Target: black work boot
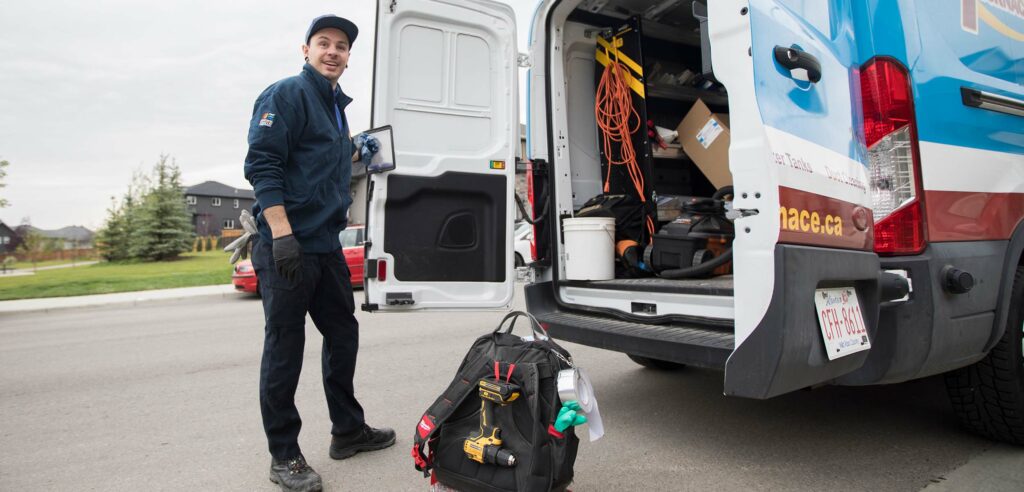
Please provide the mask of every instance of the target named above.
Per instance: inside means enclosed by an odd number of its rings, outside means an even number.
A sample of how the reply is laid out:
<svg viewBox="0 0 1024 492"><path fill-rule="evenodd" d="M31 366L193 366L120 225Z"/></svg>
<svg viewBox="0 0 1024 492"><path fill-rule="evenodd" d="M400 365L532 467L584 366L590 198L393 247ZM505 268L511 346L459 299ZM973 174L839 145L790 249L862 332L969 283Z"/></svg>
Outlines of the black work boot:
<svg viewBox="0 0 1024 492"><path fill-rule="evenodd" d="M283 491L296 492L322 492L322 484L321 477L306 462L304 456L300 455L294 458L286 460L272 459L269 478L272 483L279 484Z"/></svg>
<svg viewBox="0 0 1024 492"><path fill-rule="evenodd" d="M374 429L364 423L361 428L349 434L341 436L332 436L329 454L331 458L338 460L349 458L359 452L378 450L392 446L396 441L395 432L388 428Z"/></svg>

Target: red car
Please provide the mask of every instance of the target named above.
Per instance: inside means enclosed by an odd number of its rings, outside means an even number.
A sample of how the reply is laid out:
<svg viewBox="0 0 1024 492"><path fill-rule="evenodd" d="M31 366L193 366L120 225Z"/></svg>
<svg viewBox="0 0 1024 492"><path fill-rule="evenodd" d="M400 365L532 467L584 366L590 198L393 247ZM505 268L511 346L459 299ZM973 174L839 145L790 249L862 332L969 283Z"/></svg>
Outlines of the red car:
<svg viewBox="0 0 1024 492"><path fill-rule="evenodd" d="M361 287L363 283L364 244L364 227L360 225L352 225L339 234L341 249L349 268L353 287ZM236 290L241 292L258 293L258 282L251 261L247 259L238 262L235 266L232 278L232 282Z"/></svg>

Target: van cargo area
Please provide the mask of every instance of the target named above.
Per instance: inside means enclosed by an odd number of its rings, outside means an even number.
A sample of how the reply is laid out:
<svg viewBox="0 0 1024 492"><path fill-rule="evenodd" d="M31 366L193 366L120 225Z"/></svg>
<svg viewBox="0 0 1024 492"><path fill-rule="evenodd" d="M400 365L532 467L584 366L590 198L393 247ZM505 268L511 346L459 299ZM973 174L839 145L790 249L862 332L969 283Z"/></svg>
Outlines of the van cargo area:
<svg viewBox="0 0 1024 492"><path fill-rule="evenodd" d="M706 7L700 1L652 2L628 0L565 2L560 9L576 4L561 30L561 64L552 60L552 71L564 70L565 91L552 91L552 110L565 115L563 129L556 118L551 135L567 135L568 155L553 159L555 173L572 191L561 190L555 195L557 210L561 211L556 247L560 266L558 288L562 303L579 307L607 309L646 319L666 316L731 321L733 317L732 224L726 215L731 206L731 177L729 171L729 111L727 89L713 77L706 27ZM577 263L595 261L572 240L578 228L568 226L574 219L614 216L616 232L594 240L614 242L614 256L596 260L614 263L614 268L588 268Z"/></svg>

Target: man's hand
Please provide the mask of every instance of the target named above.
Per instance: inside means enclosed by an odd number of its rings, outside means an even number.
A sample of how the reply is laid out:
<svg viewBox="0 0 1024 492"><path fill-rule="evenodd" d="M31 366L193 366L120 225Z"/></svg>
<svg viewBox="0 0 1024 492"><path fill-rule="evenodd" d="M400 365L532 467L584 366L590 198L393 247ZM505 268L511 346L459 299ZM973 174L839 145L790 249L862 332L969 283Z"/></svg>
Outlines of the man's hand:
<svg viewBox="0 0 1024 492"><path fill-rule="evenodd" d="M360 133L352 140L359 156L359 160L368 163L376 153L380 151L380 143L377 138L365 133Z"/></svg>
<svg viewBox="0 0 1024 492"><path fill-rule="evenodd" d="M300 282L302 278L302 256L301 247L294 235L290 234L285 236L279 237L274 239L272 249L275 266L278 273L292 284Z"/></svg>

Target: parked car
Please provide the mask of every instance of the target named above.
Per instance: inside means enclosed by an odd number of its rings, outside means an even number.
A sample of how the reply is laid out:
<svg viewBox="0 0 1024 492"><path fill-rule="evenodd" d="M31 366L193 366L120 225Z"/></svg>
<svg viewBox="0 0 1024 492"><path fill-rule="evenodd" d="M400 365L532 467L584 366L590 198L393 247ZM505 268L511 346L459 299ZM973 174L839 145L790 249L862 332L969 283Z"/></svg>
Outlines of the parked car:
<svg viewBox="0 0 1024 492"><path fill-rule="evenodd" d="M514 266L519 267L524 266L533 261L533 255L531 249L531 244L533 236L533 226L525 222L521 222L516 228L514 235L514 245L515 255Z"/></svg>
<svg viewBox="0 0 1024 492"><path fill-rule="evenodd" d="M351 282L353 287L362 287L364 276L364 248L365 234L363 225L351 225L340 233L339 237L343 253L349 268L351 277Z"/></svg>
<svg viewBox="0 0 1024 492"><path fill-rule="evenodd" d="M341 250L344 256L350 272L350 277L353 287L359 287L363 286L364 230L363 225L352 225L338 235L341 245ZM238 262L235 266L232 276L232 282L238 292L258 293L258 281L251 260L247 259Z"/></svg>
<svg viewBox="0 0 1024 492"><path fill-rule="evenodd" d="M240 261L235 264L232 276L232 283L237 291L249 293L258 293L258 281L250 259Z"/></svg>

